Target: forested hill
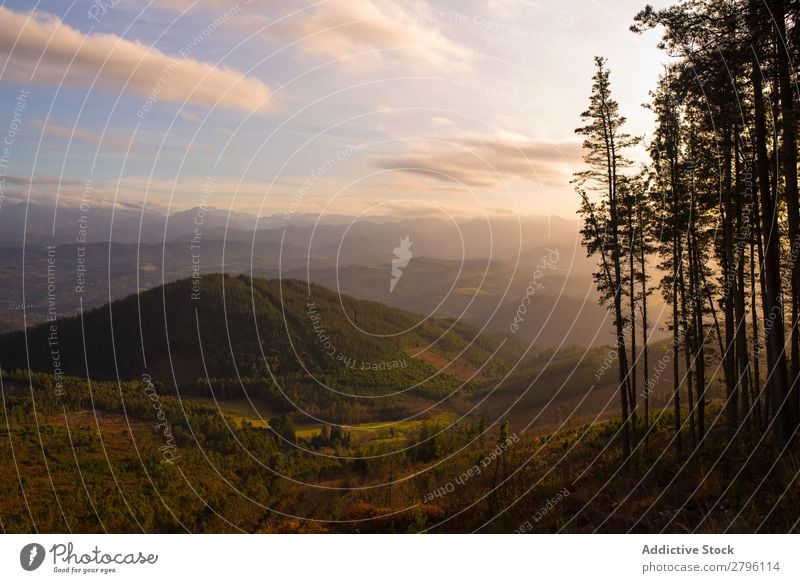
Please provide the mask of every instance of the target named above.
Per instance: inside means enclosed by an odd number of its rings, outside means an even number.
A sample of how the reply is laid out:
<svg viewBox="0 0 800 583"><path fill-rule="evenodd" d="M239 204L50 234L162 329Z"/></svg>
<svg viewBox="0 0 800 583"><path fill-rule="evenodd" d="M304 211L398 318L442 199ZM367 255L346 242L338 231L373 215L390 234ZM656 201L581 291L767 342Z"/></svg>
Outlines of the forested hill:
<svg viewBox="0 0 800 583"><path fill-rule="evenodd" d="M44 323L27 331L27 352L25 333L17 332L0 337L1 367L8 370L29 368L38 371L102 379L135 379L146 373L167 384L189 384L205 378L280 378L315 383L315 379L338 385L397 390L421 375L431 376L430 358L442 357L448 361L461 354L450 371L482 368L483 375L498 371L521 354L521 347L507 341L499 355L489 358L504 339L451 320L425 319L421 316L368 301L357 300L305 282L211 275L202 278L199 283L186 279L155 288L74 317ZM410 358L426 347L428 359Z"/></svg>

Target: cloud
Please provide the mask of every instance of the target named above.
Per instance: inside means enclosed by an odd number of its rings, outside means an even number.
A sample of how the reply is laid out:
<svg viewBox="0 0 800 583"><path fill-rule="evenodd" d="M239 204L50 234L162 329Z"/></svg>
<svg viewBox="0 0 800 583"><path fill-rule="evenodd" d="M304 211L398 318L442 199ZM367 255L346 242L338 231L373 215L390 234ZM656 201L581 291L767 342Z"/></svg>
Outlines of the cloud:
<svg viewBox="0 0 800 583"><path fill-rule="evenodd" d="M251 33L261 32L262 37L271 42L293 43L301 55L315 59L344 59L340 66L346 69L367 69L379 67L389 61L398 61L417 69L451 70L466 68L472 55L469 51L443 34L440 25L447 22L447 13L433 7L421 0L331 0L314 3L283 2L279 0L255 0L247 4L249 10L241 12L230 23ZM194 10L212 11L224 9L226 2L222 0L209 0L192 5L190 0L156 0L156 6L164 10L180 11L190 7ZM352 59L347 58L362 53Z"/></svg>
<svg viewBox="0 0 800 583"><path fill-rule="evenodd" d="M228 208L235 199L237 209L256 208L265 197L280 197L279 192L268 192L268 183L254 180L245 180L241 181L234 177L228 178L219 177L210 182L208 178L197 177L163 178L151 178L135 176L127 176L106 184L107 188L112 188L125 200L133 201L142 199L146 192L148 200L168 201L172 209L185 209L208 203L209 196L213 197L213 206Z"/></svg>
<svg viewBox="0 0 800 583"><path fill-rule="evenodd" d="M69 86L88 87L97 75L97 84L106 90L127 91L144 98L157 94L158 101L191 103L206 106L218 105L247 111L268 109L270 103L270 89L260 80L245 76L239 71L198 61L187 56L202 39L196 38L179 53L183 56L174 57L140 43L123 39L113 34L96 34L86 35L64 23L56 16L40 12L24 13L0 7L0 59L7 61L2 81L51 85L63 82Z"/></svg>
<svg viewBox="0 0 800 583"><path fill-rule="evenodd" d="M358 65L378 65L394 57L405 61L416 68L430 68L441 70L465 67L471 54L464 48L448 39L435 25L434 14L426 4L415 4L412 12L393 0L348 0L321 3L298 15L272 24L265 32L267 36L283 40L301 39L300 52L312 57L335 58L345 58L356 53L372 51L371 55L358 57Z"/></svg>
<svg viewBox="0 0 800 583"><path fill-rule="evenodd" d="M33 125L42 130L45 134L60 137L76 139L95 145L99 145L105 148L121 152L127 151L128 145L124 140L107 135L103 135L77 128L74 129L58 125L52 122L45 123L40 120L35 120Z"/></svg>
<svg viewBox="0 0 800 583"><path fill-rule="evenodd" d="M402 200L388 200L378 197L370 197L368 209L371 205L371 208L365 215L382 216L386 216L396 220L420 218L448 218L446 212L452 215L459 215L459 209L451 205L441 204L431 204L430 201L420 201L408 199Z"/></svg>
<svg viewBox="0 0 800 583"><path fill-rule="evenodd" d="M57 198L62 202L67 203L77 201L79 203L87 184L75 179L39 174L28 176L15 175L11 174L4 176L0 175L0 211L5 204L15 204L29 202L37 204L53 204Z"/></svg>
<svg viewBox="0 0 800 583"><path fill-rule="evenodd" d="M35 175L32 177L13 175L7 175L5 178L5 182L9 184L18 186L41 185L78 185L83 184L79 181L68 179L63 179L59 177L46 175Z"/></svg>
<svg viewBox="0 0 800 583"><path fill-rule="evenodd" d="M202 120L198 116L189 111L183 108L180 112L180 117L185 121L189 123L196 124Z"/></svg>
<svg viewBox="0 0 800 583"><path fill-rule="evenodd" d="M463 134L459 135L434 137L429 140L412 143L406 155L377 157L372 160L378 167L418 175L441 182L453 183L474 187L489 187L496 186L510 179L527 181L550 187L567 186L572 171L582 161L581 145L576 142L556 142L524 139L518 136Z"/></svg>
<svg viewBox="0 0 800 583"><path fill-rule="evenodd" d="M430 118L430 121L432 125L443 127L446 126L451 126L455 125L453 121L447 117L435 116Z"/></svg>

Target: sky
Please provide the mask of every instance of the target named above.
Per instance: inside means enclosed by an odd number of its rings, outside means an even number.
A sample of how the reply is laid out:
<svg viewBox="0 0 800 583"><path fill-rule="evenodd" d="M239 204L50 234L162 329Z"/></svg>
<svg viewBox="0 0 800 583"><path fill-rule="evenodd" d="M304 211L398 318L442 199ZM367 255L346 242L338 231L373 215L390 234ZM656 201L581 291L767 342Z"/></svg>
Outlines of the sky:
<svg viewBox="0 0 800 583"><path fill-rule="evenodd" d="M614 92L632 134L646 137L652 120L643 107L666 58L657 49L658 32L636 35L627 30L644 1L542 0L327 0L315 3L295 0L109 0L79 1L3 2L0 17L0 205L24 201L75 205L90 197L93 204L127 204L173 212L203 205L260 215L310 213L361 215L458 217L515 214L574 216L578 204L569 179L581 165L581 146L574 133L588 102L595 54L608 58Z"/></svg>

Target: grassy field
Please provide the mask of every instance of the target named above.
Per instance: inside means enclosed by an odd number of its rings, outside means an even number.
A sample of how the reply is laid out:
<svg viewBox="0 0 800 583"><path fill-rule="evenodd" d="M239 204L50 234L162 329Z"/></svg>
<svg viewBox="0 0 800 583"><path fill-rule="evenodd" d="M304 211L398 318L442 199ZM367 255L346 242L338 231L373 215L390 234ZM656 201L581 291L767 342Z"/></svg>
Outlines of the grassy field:
<svg viewBox="0 0 800 583"><path fill-rule="evenodd" d="M240 399L224 400L215 400L209 397L190 397L192 401L212 406L224 414L240 426L243 421L247 421L255 427L266 428L270 426L268 422L270 418L280 414L261 401L257 400Z"/></svg>
<svg viewBox="0 0 800 583"><path fill-rule="evenodd" d="M371 442L390 443L395 441L400 442L419 432L424 423L445 428L457 420L458 416L453 413L440 413L431 416L395 422L387 421L366 423L343 427L344 430L350 432L355 443L363 444ZM269 428L269 419L280 414L259 400L235 399L215 402L210 398L192 397L193 401L215 407L240 427L245 421L256 427ZM323 423L298 423L295 427L295 434L298 439L309 440L322 432Z"/></svg>

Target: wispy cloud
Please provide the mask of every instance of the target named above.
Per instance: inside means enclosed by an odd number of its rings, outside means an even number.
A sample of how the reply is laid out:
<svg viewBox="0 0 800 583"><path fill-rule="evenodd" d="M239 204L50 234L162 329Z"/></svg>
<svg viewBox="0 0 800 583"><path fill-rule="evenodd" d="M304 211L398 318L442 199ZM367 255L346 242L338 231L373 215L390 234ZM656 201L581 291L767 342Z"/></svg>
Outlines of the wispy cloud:
<svg viewBox="0 0 800 583"><path fill-rule="evenodd" d="M2 190L3 194L2 203L10 204L30 202L36 204L52 205L57 199L63 203L79 202L86 186L84 182L72 178L41 174L36 174L32 176L26 176L10 174L0 178L3 186ZM0 209L4 205L0 204Z"/></svg>
<svg viewBox="0 0 800 583"><path fill-rule="evenodd" d="M45 123L40 120L35 120L33 125L42 130L45 134L58 137L69 138L101 146L105 149L110 149L119 152L126 152L128 145L125 140L107 135L103 135L78 128L73 129L56 124L52 122Z"/></svg>
<svg viewBox="0 0 800 583"><path fill-rule="evenodd" d="M327 2L316 5L300 14L274 23L264 33L269 37L286 41L299 40L300 52L313 58L345 59L358 53L367 53L342 64L346 67L361 67L378 66L388 61L398 60L417 69L442 69L463 68L469 63L470 53L462 46L446 37L435 25L417 17L418 13L433 12L426 3L401 3L391 0L349 0L345 2Z"/></svg>
<svg viewBox="0 0 800 583"><path fill-rule="evenodd" d="M296 52L305 58L340 60L339 68L346 70L374 69L390 62L398 62L417 70L447 70L467 68L471 59L470 51L444 34L435 17L442 12L422 0L333 0L307 3L276 0L253 0L231 21L231 25L258 34L268 42L290 44ZM226 8L225 0L209 0L193 4L188 0L157 0L156 7L180 12L188 8L209 12Z"/></svg>
<svg viewBox="0 0 800 583"><path fill-rule="evenodd" d="M14 175L7 175L5 178L5 182L9 184L18 186L41 185L79 185L83 183L72 179L67 179L54 176L44 175L34 175L34 177Z"/></svg>
<svg viewBox="0 0 800 583"><path fill-rule="evenodd" d="M372 160L378 167L426 177L436 181L457 184L470 187L487 187L498 186L510 179L528 181L546 186L568 186L570 173L581 158L581 144L574 142L557 142L530 140L515 136L466 134L434 136L429 140L412 143L407 153L401 155L376 157Z"/></svg>
<svg viewBox="0 0 800 583"><path fill-rule="evenodd" d="M98 86L112 91L125 91L146 98L156 92L158 101L189 103L206 106L214 105L248 111L269 109L271 90L261 81L233 69L198 61L187 56L174 57L138 42L127 40L113 34L85 34L61 21L57 16L41 12L23 13L0 7L0 57L6 65L3 81L51 85L63 82L71 86L88 87L96 77Z"/></svg>

